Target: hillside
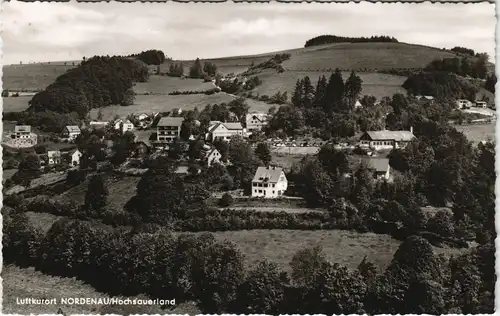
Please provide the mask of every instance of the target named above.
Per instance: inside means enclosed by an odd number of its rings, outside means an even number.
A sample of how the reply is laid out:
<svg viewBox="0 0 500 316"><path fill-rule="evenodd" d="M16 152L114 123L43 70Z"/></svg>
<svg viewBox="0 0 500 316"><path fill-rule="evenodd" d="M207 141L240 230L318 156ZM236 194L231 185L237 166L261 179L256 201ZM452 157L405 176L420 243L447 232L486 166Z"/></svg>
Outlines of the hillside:
<svg viewBox="0 0 500 316"><path fill-rule="evenodd" d="M201 60L215 63L222 74L234 73L239 74L247 70L250 65L265 62L272 56L279 53L291 54L291 58L281 63L286 72L280 73L268 69L257 75L265 82L252 91L255 94L271 96L279 91L287 91L290 98L297 79L309 76L314 85L320 75L329 75L336 67L344 70L344 78L348 75L348 71L356 69L363 81L362 95L373 95L379 99L385 96L391 96L395 93L405 93L406 91L402 86L407 77L387 74L385 72L403 69L421 69L435 59L455 57L459 54L446 50L420 45L388 42L382 43L339 43L306 47L246 56L238 56ZM175 90L203 90L211 84L192 80L181 80L164 76L160 77L152 75L148 82L138 84L133 90L140 95L135 101L142 112L144 106L154 102L157 108L165 108L190 106L193 100L199 108L209 103L230 101L227 95L209 97L204 95L174 97L166 95ZM67 70L74 67L72 61L59 62L4 66L3 87L7 89L37 91L46 87ZM21 111L27 108L27 103L32 97L4 98L4 111ZM186 60L182 61L186 74L194 61ZM160 66L160 72L167 72L171 60ZM254 109L261 108L267 105L258 103ZM137 111L132 106L127 111ZM489 68L493 69L494 65L490 63ZM152 70L157 66L150 66Z"/></svg>

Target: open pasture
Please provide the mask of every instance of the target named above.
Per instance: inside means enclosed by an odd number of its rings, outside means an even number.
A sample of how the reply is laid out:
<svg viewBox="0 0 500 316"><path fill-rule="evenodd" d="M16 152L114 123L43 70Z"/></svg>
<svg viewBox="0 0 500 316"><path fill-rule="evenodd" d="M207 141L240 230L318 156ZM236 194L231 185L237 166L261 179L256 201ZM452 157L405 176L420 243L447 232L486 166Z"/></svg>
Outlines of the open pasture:
<svg viewBox="0 0 500 316"><path fill-rule="evenodd" d="M322 230L314 231L292 230L253 230L218 232L213 233L218 240L225 240L232 241L245 254L247 262L250 266L254 266L258 261L265 258L278 264L280 268L290 272L290 262L296 252L305 248L321 245L328 259L353 269L357 267L365 256L381 270L388 266L401 242L387 235L370 233L362 233L340 230ZM457 254L463 250L448 248L440 248L434 247L436 253Z"/></svg>
<svg viewBox="0 0 500 316"><path fill-rule="evenodd" d="M286 91L290 100L293 94L297 80L301 80L308 75L314 87L315 87L320 76L324 74L328 81L331 72L324 71L286 71L283 73L278 73L270 71L266 71L257 75L264 83L251 91L255 94L272 96L278 92L282 92ZM385 96L391 96L396 93L401 93L406 94L406 90L400 86L406 81L406 77L379 73L357 73L363 81L361 95L372 95L379 99ZM343 77L345 81L350 74L349 72L342 72Z"/></svg>
<svg viewBox="0 0 500 316"><path fill-rule="evenodd" d="M485 124L458 125L455 126L456 129L461 132L467 137L470 142L477 143L483 141L495 140L495 126L496 122L493 123Z"/></svg>
<svg viewBox="0 0 500 316"><path fill-rule="evenodd" d="M49 85L54 82L57 77L63 74L68 70L74 68L72 60L67 62L51 62L17 65L9 65L3 66L3 73L2 84L4 89L15 90L37 91L44 89ZM76 65L79 62L75 62Z"/></svg>
<svg viewBox="0 0 500 316"><path fill-rule="evenodd" d="M28 109L29 105L28 103L32 98L32 96L21 96L19 97L4 97L2 98L3 104L2 111L5 112L21 112L27 109Z"/></svg>
<svg viewBox="0 0 500 316"><path fill-rule="evenodd" d="M176 91L204 91L209 90L214 88L214 85L210 82L205 82L201 79L182 79L174 77L165 76L151 75L149 78L148 82L142 83L136 83L134 87L134 92L137 94L161 94L166 95L169 93Z"/></svg>

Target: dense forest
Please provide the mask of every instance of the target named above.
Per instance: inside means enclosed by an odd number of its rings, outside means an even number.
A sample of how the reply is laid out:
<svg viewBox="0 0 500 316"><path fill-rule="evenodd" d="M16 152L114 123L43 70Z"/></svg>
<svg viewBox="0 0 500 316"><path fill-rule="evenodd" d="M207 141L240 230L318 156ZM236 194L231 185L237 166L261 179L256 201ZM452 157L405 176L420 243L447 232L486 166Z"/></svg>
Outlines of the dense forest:
<svg viewBox="0 0 500 316"><path fill-rule="evenodd" d="M478 54L477 58L470 59L468 58L447 58L436 60L434 60L426 66L425 70L430 71L442 71L449 72L457 74L461 76L467 76L475 78L485 79L488 73L487 64L489 57L487 54Z"/></svg>
<svg viewBox="0 0 500 316"><path fill-rule="evenodd" d="M402 87L406 89L410 93L414 95L431 95L438 99L450 99L465 98L471 100L475 100L475 95L478 91L478 88L464 79L460 78L456 75L444 72L422 72L418 74L412 75L403 83Z"/></svg>
<svg viewBox="0 0 500 316"><path fill-rule="evenodd" d="M330 35L322 35L311 39L306 42L304 47L336 43L352 43L375 42L391 42L396 43L400 42L396 38L387 36L382 36L360 37L345 37Z"/></svg>

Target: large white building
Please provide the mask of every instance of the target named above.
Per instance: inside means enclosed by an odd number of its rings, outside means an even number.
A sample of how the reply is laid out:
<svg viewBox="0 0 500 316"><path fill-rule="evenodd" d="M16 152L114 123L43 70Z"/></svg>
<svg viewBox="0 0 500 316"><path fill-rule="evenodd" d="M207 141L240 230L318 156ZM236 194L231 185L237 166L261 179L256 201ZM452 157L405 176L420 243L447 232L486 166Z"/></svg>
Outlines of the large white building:
<svg viewBox="0 0 500 316"><path fill-rule="evenodd" d="M403 148L407 146L407 144L411 142L416 138L413 133L413 128L411 128L410 131L391 131L387 130L377 131L368 131L364 133L360 138L360 146L372 148L376 150L392 149Z"/></svg>
<svg viewBox="0 0 500 316"><path fill-rule="evenodd" d="M29 125L16 125L14 131L14 137L17 139L27 139L31 138L31 126Z"/></svg>
<svg viewBox="0 0 500 316"><path fill-rule="evenodd" d="M157 125L157 141L161 143L171 143L175 141L180 135L182 123L183 123L184 119L183 117L162 117L159 121Z"/></svg>
<svg viewBox="0 0 500 316"><path fill-rule="evenodd" d="M233 136L238 135L244 137L246 133L241 124L241 123L237 122L225 123L217 121L211 121L209 125L207 138L212 141L219 140L230 141Z"/></svg>
<svg viewBox="0 0 500 316"><path fill-rule="evenodd" d="M282 168L274 167L258 167L252 182L252 187L251 196L253 197L276 198L282 196L287 189L288 183L284 172Z"/></svg>

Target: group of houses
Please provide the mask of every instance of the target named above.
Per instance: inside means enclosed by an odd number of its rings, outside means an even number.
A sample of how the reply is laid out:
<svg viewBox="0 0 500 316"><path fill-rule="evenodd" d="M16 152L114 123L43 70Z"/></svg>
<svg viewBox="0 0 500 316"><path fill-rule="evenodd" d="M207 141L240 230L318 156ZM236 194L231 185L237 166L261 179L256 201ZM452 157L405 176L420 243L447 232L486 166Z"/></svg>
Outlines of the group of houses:
<svg viewBox="0 0 500 316"><path fill-rule="evenodd" d="M481 108L488 108L488 103L485 101L481 101L477 100L473 102L466 99L460 99L456 100L457 109L467 109L472 107Z"/></svg>

